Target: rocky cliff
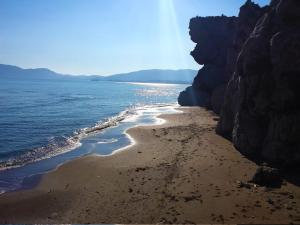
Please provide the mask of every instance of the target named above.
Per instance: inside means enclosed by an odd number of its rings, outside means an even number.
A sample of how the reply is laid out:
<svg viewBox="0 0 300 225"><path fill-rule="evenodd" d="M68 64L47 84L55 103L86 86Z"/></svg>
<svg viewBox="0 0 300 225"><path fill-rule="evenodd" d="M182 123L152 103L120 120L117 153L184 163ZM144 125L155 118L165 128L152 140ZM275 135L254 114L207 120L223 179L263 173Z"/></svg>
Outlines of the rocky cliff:
<svg viewBox="0 0 300 225"><path fill-rule="evenodd" d="M265 9L262 9L257 5L248 0L245 5L241 7L240 12L238 17L228 17L224 16L214 17L197 17L190 20L190 35L193 42L197 43L196 48L191 53L197 63L203 66L196 77L192 86L180 94L179 99L179 104L186 106L202 106L211 108L217 113L219 113L223 104L226 87L233 73L238 53L239 53L243 44L253 30L258 18L263 14Z"/></svg>
<svg viewBox="0 0 300 225"><path fill-rule="evenodd" d="M197 17L190 20L190 35L192 40L197 44L195 49L191 53L196 62L203 66L194 80L193 85L180 94L178 101L180 105L189 106L197 106L212 107L211 98L217 94L214 93L226 90L224 86L228 80L228 74L226 73L227 55L231 46L236 29L237 17L229 17L222 16L218 17Z"/></svg>
<svg viewBox="0 0 300 225"><path fill-rule="evenodd" d="M217 113L221 110L221 118L217 129L218 133L232 140L237 149L248 156L262 158L268 162L282 166L298 165L300 161L300 104L299 100L300 92L300 0L272 0L270 6L262 8L248 0L241 10L238 18L217 17L225 21L231 21L226 28L225 24L217 33L215 23L203 27L201 21L208 21L212 18L196 18L191 20L191 34L192 40L198 43L195 50L192 54L197 62L204 65L194 82L193 86L181 94L178 102L183 105L196 105L212 107ZM224 38L225 28L230 34L222 43L215 46L215 39L206 37L220 34ZM207 80L214 82L207 88ZM202 72L207 70L207 66L211 72ZM220 47L227 48L219 51Z"/></svg>
<svg viewBox="0 0 300 225"><path fill-rule="evenodd" d="M248 156L261 157L269 162L281 165L292 165L300 162L300 111L299 92L300 82L300 0L276 0L272 1L267 13L260 18L254 30L245 43L238 58L234 74L229 83L226 94L225 101L221 114L221 120L217 130L220 134L231 137L237 149Z"/></svg>

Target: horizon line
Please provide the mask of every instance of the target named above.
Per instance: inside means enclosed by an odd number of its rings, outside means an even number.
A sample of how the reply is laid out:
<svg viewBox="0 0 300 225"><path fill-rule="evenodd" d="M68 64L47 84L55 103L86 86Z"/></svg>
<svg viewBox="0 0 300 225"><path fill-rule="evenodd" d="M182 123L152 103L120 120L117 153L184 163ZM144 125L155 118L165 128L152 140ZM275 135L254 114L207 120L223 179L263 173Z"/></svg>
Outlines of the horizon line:
<svg viewBox="0 0 300 225"><path fill-rule="evenodd" d="M137 72L154 70L167 71L173 71L190 70L197 71L202 68L201 67L199 64L199 69L185 68L174 68L172 69L168 68L164 68L140 69L127 71L123 72L119 72L115 73L102 75L96 74L81 74L63 73L59 72L50 68L44 67L35 67L37 68L28 67L28 68L16 65L0 63L0 65L15 67L25 70L36 70L41 69L48 70L57 74L68 76L87 76L85 77L92 76L106 77L108 76L119 75L132 73Z"/></svg>

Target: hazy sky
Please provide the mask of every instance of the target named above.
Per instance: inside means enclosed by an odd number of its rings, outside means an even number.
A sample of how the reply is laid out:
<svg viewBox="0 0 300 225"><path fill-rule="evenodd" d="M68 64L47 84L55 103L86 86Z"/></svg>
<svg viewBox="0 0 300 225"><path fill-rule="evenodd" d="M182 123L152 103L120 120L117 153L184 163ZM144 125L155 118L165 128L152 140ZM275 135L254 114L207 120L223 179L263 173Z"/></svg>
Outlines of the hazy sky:
<svg viewBox="0 0 300 225"><path fill-rule="evenodd" d="M199 67L189 54L195 45L190 40L188 33L189 18L196 16L221 15L237 15L239 8L246 0L0 0L0 63L20 66L26 68L35 68L40 67L49 68L58 72L76 74L90 74L105 75L144 69L182 69L187 68L198 69ZM262 5L268 4L270 0L255 0Z"/></svg>

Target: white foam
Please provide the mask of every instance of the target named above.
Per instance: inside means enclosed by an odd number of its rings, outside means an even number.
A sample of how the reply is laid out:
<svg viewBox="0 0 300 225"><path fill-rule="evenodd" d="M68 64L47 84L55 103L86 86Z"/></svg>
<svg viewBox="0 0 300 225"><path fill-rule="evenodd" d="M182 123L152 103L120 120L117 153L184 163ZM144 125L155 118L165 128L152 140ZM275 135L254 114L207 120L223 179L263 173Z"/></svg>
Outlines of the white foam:
<svg viewBox="0 0 300 225"><path fill-rule="evenodd" d="M146 114L154 117L154 123L150 124L139 124L136 126L143 125L157 125L165 123L163 119L156 117L161 114L172 113L178 112L174 109L179 105L171 104L157 104L155 105L142 105L134 107L131 107L121 112L116 116L109 118L104 122L99 122L94 126L85 128L75 132L73 136L69 137L62 137L62 143L56 143L55 138L50 142L48 146L43 147L35 149L24 154L18 157L5 162L0 162L0 170L6 170L23 166L32 163L51 158L74 150L78 148L82 145L81 140L91 135L99 133L106 129L118 126L122 122L136 122L140 118ZM98 144L111 143L117 142L119 140L114 139L99 141ZM135 143L134 139L129 136L125 131L126 136L127 136L131 143L127 148ZM119 149L114 152L120 151Z"/></svg>
<svg viewBox="0 0 300 225"><path fill-rule="evenodd" d="M176 109L177 105L174 104L173 106L164 106L165 109L168 109L168 112L166 112L162 113L161 111L157 110L158 113L154 115L155 122L150 124L137 124L136 126L129 128L123 132L130 141L130 144L126 146L121 148L114 151L109 155L101 156L100 154L100 157L108 157L119 153L123 151L127 150L133 146L137 144L134 138L129 134L128 135L128 130L134 128L134 127L145 126L162 125L166 123L167 121L161 118L159 118L160 115L167 114L182 113L182 111ZM139 115L142 116L144 112L145 112L149 109L143 109L139 111ZM149 110L151 110L150 108Z"/></svg>
<svg viewBox="0 0 300 225"><path fill-rule="evenodd" d="M96 142L98 143L96 144L109 144L114 143L118 141L119 140L114 138L112 139L108 139Z"/></svg>

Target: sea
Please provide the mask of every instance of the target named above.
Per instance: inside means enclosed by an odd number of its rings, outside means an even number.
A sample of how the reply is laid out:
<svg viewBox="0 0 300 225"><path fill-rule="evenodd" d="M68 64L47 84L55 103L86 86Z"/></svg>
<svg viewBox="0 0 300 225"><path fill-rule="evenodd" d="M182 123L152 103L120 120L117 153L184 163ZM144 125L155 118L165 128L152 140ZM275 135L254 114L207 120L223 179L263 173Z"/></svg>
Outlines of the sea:
<svg viewBox="0 0 300 225"><path fill-rule="evenodd" d="M37 185L42 174L46 173L71 160L93 154L107 156L135 143L133 139L127 135L126 130L137 125L150 125L164 122L156 117L159 115L177 112L177 99L179 92L185 89L187 85L179 84L133 83L129 83L102 81L97 81L86 78L75 78L71 79L45 80L25 80L0 79L0 193L22 189L28 189Z"/></svg>

